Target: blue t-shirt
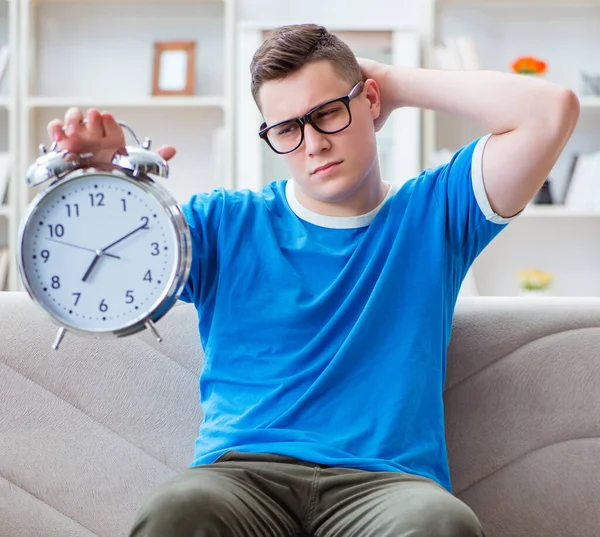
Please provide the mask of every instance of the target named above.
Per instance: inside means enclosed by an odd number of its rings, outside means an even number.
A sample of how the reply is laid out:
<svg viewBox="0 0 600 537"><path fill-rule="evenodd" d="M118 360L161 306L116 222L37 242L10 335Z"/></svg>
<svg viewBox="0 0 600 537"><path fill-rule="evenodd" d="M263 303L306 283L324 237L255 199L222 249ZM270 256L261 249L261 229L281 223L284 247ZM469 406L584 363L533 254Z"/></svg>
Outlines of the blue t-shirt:
<svg viewBox="0 0 600 537"><path fill-rule="evenodd" d="M451 490L444 432L443 390L453 311L461 283L473 260L508 221L493 213L485 193L480 163L487 136L459 150L448 164L424 172L399 188L391 187L385 201L370 213L356 217L333 217L316 214L302 207L294 196L293 181L275 181L259 192L218 190L195 196L182 208L191 228L193 257L190 277L181 299L195 304L199 317L199 331L206 358L200 380L200 398L204 414L191 466L210 463L229 450L280 454L331 466L383 471L403 471L427 477Z"/></svg>

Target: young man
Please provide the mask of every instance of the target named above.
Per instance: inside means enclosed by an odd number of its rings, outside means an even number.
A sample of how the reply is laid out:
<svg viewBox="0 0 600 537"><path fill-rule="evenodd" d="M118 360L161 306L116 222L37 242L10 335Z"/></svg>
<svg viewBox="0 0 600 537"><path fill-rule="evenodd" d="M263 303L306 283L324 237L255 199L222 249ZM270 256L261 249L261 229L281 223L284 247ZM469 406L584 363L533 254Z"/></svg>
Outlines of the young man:
<svg viewBox="0 0 600 537"><path fill-rule="evenodd" d="M192 467L154 491L138 514L132 537L196 537L317 535L321 537L480 536L484 534L474 513L451 493L444 435L443 389L453 310L462 279L478 254L535 195L563 149L578 119L578 102L572 91L535 78L487 71L473 72L397 69L366 60L357 61L347 46L320 26L304 25L279 28L258 50L252 62L252 92L265 120L260 135L287 163L293 179L273 182L259 192L218 190L194 196L184 208L193 238L192 271L181 299L196 304L200 333L206 355L200 386L204 414ZM375 134L393 110L402 106L432 108L477 119L491 134L460 149L446 166L427 170L398 189L379 175ZM93 151L97 162L109 161L125 139L111 114L89 110L87 126L81 126L82 112L73 108L66 113L67 133L58 119L48 126L53 138L74 152ZM160 149L166 159L174 156L174 147Z"/></svg>

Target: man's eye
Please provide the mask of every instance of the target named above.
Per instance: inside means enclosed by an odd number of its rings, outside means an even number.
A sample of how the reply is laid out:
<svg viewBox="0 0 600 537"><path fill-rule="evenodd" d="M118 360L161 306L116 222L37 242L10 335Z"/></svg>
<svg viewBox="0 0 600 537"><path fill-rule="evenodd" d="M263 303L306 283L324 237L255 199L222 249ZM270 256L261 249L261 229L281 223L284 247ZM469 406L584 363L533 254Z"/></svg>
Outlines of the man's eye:
<svg viewBox="0 0 600 537"><path fill-rule="evenodd" d="M318 113L318 119L324 118L332 115L337 112L337 110L331 109L329 110L323 111Z"/></svg>
<svg viewBox="0 0 600 537"><path fill-rule="evenodd" d="M317 110L316 119L317 120L325 119L329 119L334 117L340 114L344 109L343 105L338 103L334 103L329 105L321 110Z"/></svg>
<svg viewBox="0 0 600 537"><path fill-rule="evenodd" d="M277 130L277 134L278 136L282 136L287 135L292 133L297 129L297 125L294 124L290 125L283 126Z"/></svg>

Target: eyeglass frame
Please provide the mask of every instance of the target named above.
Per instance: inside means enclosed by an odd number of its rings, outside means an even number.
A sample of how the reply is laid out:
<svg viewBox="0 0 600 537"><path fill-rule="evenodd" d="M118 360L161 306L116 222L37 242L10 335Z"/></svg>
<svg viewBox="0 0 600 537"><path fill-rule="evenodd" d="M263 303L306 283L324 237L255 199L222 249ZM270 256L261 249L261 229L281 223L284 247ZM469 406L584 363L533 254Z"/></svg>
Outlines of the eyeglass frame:
<svg viewBox="0 0 600 537"><path fill-rule="evenodd" d="M324 134L336 134L348 128L352 122L352 114L350 108L350 101L361 94L364 89L364 81L359 81L347 95L331 100L316 106L304 115L300 117L285 120L268 126L263 122L258 133L259 137L263 139L274 152L278 154L288 154L298 149L302 144L305 138L304 131L305 126L308 122L317 132ZM348 112L349 118L348 124L342 128L332 132L325 132L314 123L310 116L323 107L336 102L342 102L345 106ZM301 135L298 145L289 151L279 151L275 149L269 140L267 134L269 130L278 126L290 122L295 122L300 125Z"/></svg>

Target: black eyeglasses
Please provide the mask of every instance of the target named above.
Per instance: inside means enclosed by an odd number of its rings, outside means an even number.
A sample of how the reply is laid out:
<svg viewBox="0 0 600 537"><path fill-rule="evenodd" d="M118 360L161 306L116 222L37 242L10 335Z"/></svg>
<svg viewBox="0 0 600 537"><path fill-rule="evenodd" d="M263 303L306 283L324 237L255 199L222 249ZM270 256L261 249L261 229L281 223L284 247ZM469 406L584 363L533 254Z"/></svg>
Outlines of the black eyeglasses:
<svg viewBox="0 0 600 537"><path fill-rule="evenodd" d="M314 108L305 115L297 118L283 121L268 127L263 123L258 134L270 146L272 150L279 154L285 154L290 153L300 147L304 139L304 128L307 123L320 133L327 134L334 134L344 130L351 124L352 118L350 108L350 101L362 93L364 86L364 82L358 82L352 89L348 95L329 101Z"/></svg>

